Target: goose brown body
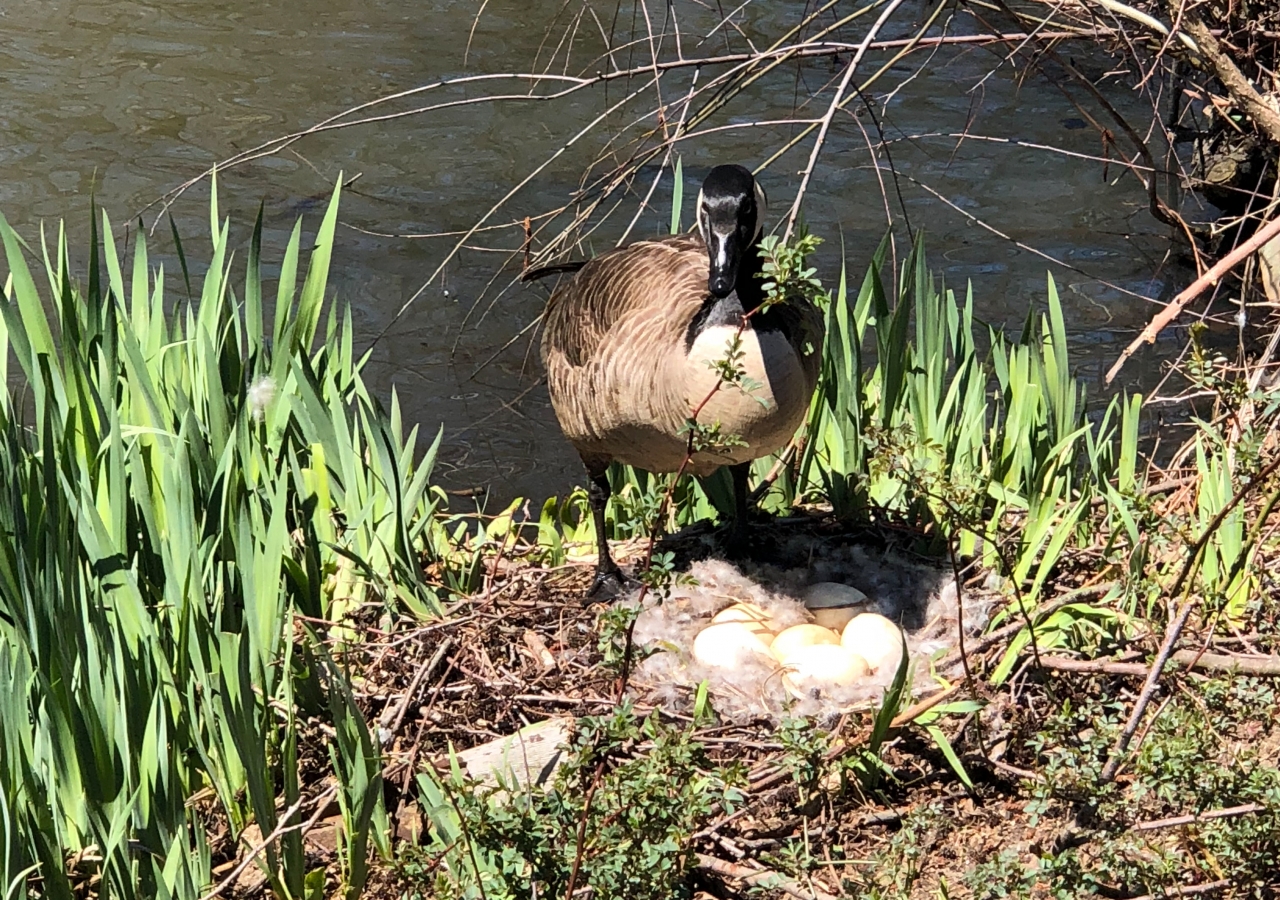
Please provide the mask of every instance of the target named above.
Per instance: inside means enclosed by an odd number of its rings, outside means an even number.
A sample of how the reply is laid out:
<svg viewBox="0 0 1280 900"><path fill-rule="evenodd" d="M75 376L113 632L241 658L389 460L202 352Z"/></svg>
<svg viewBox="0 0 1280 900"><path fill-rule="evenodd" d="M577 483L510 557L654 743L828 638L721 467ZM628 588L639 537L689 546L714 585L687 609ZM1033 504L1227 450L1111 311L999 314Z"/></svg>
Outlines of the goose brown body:
<svg viewBox="0 0 1280 900"><path fill-rule="evenodd" d="M612 558L607 541L605 508L611 491L606 467L615 460L654 472L678 471L687 459L689 421L716 428L724 440L694 453L686 470L701 475L729 465L733 483L734 511L728 544L742 546L748 512L749 462L783 446L802 422L818 377L823 319L811 303L780 303L764 311L759 248L766 199L762 188L748 169L731 164L713 167L704 181L696 203L698 235L637 242L583 263L550 267L547 271L577 270L575 276L551 295L545 316L542 352L552 404L563 430L582 458L590 479L588 495L595 526L598 560L588 599L619 597L627 579ZM742 376L727 382L720 374L727 359Z"/></svg>
<svg viewBox="0 0 1280 900"><path fill-rule="evenodd" d="M744 444L694 455L688 471L702 474L764 456L782 447L803 421L818 375L823 320L814 306L785 303L754 317L742 333L740 348L745 387L723 383L711 364L725 357L744 310L754 309L758 301L743 287L720 299L708 292L708 249L702 238L692 235L638 242L604 254L586 263L570 282L554 292L547 308L542 350L552 404L563 430L591 471L615 460L660 473L679 469L687 450L686 425L693 411L710 395L698 416L699 424L719 424L721 434L737 436Z"/></svg>

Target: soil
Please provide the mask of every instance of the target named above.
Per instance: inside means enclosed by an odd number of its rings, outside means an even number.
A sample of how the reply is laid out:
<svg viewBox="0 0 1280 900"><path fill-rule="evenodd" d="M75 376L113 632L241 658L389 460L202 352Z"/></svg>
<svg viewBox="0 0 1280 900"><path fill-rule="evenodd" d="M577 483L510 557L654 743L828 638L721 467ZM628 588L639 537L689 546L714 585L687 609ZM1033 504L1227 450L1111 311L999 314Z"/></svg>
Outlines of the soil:
<svg viewBox="0 0 1280 900"><path fill-rule="evenodd" d="M818 862L811 884L751 896L837 896L857 884L861 893L906 897L972 896L964 878L975 866L1004 856L1028 866L1070 831L1080 807L1056 802L1036 809L1027 791L1045 764L1030 744L1047 715L1070 699L1109 698L1131 703L1142 683L1140 675L1042 670L1028 657L1001 691L980 679L1003 654L1016 623L970 645L965 663L975 677L915 698L918 704L899 717L881 756L890 774L871 797L853 781L826 773L817 784L798 785L785 768L773 721L708 724L695 733L713 759L744 762L750 772L746 806L707 823L688 848L701 855L692 882L705 899L745 896L746 877L763 865L760 860L796 841L805 841ZM485 588L450 611L448 621L390 627L370 608L363 643L346 653L360 702L383 741L386 800L397 844L416 840L423 826L416 804L414 776L426 766L447 772L449 752L478 747L543 720L612 711L623 690L619 667L604 665L600 645L602 607L582 604L593 573L588 562L547 569L525 558L490 558ZM955 716L939 721L973 783L963 784L931 735L909 722L936 700L984 700L982 715ZM845 532L819 516L776 526L822 534L825 539L910 552L915 541L893 530ZM330 870L329 887L337 888L338 809L321 810L305 839L311 865ZM831 724L832 758L863 743L871 732L873 710L850 712ZM376 861L365 897L401 897L406 888L395 865ZM232 846L225 827L214 826L214 872L228 873L256 832ZM706 533L693 532L667 542L684 568L715 544ZM310 797L328 788L328 759L303 759ZM1240 743L1280 742L1280 730L1266 717L1243 729ZM268 889L251 865L228 896L267 896ZM786 543L777 532L759 530L752 551L766 557ZM1156 648L1155 638L1133 643L1124 659L1142 659ZM623 562L645 552L640 541L616 548ZM1058 593L1081 587L1084 579L1061 572ZM988 573L969 571L965 590L979 590ZM1194 673L1167 674L1172 689ZM637 715L654 709L641 698L635 703ZM665 712L675 720L689 721L678 711ZM206 819L217 819L209 801Z"/></svg>

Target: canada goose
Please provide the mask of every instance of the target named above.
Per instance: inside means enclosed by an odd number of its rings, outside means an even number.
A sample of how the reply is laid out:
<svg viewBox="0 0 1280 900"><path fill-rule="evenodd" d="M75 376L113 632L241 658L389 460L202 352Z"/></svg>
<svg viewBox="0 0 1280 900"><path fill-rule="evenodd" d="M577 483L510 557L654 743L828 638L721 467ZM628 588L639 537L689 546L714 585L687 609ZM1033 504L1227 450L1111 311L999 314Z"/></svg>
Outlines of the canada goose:
<svg viewBox="0 0 1280 900"><path fill-rule="evenodd" d="M758 245L763 233L765 194L748 170L735 164L715 167L705 179L697 201L698 234L635 242L585 262L570 281L554 292L547 305L541 349L552 405L564 433L580 455L590 477L589 496L597 535L598 563L588 598L616 594L624 579L607 546L604 513L610 490L606 466L614 460L658 473L677 471L685 460L688 443L687 424L694 409L711 395L697 417L700 424L719 424L721 434L737 436L742 444L695 453L686 471L703 476L727 464L733 473L737 532L745 521L750 462L785 445L804 418L818 377L823 328L821 314L810 303L782 303L751 316L742 334L740 364L746 375L742 386L722 383L713 363L724 359L743 319L764 301Z"/></svg>

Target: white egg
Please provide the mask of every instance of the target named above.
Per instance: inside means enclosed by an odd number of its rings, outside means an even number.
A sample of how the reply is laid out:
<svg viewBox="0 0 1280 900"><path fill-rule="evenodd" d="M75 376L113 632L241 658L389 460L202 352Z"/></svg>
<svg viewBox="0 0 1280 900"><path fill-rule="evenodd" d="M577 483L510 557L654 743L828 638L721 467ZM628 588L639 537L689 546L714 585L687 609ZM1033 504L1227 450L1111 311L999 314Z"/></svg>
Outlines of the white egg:
<svg viewBox="0 0 1280 900"><path fill-rule="evenodd" d="M711 624L718 624L735 622L741 624L748 629L767 645L773 642L777 629L776 624L768 612L754 604L746 603L738 603L716 614L711 620Z"/></svg>
<svg viewBox="0 0 1280 900"><path fill-rule="evenodd" d="M886 668L895 672L900 662L903 646L903 635L898 626L884 616L872 613L864 613L854 617L844 628L841 641L842 645L863 657L876 672Z"/></svg>
<svg viewBox="0 0 1280 900"><path fill-rule="evenodd" d="M801 624L785 629L776 636L770 647L774 656L780 661L792 656L795 651L816 645L840 645L840 636L834 631L812 624Z"/></svg>
<svg viewBox="0 0 1280 900"><path fill-rule="evenodd" d="M866 594L851 586L835 582L821 582L808 586L802 593L801 598L806 608L813 616L815 624L837 631L841 630L853 617L866 609L870 602Z"/></svg>
<svg viewBox="0 0 1280 900"><path fill-rule="evenodd" d="M797 698L829 695L833 689L850 687L856 684L870 672L867 661L844 646L829 644L818 644L799 649L783 663L783 685Z"/></svg>
<svg viewBox="0 0 1280 900"><path fill-rule="evenodd" d="M711 667L734 669L753 659L762 659L772 665L773 661L769 647L749 628L741 622L728 622L710 625L697 634L693 644L693 655L696 661Z"/></svg>

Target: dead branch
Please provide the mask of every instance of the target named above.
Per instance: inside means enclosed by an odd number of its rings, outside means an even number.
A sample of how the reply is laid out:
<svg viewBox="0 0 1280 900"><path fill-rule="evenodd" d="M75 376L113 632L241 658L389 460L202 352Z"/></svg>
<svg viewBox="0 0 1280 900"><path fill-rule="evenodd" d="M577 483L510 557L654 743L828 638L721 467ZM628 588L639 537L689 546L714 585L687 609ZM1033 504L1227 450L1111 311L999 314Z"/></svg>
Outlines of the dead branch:
<svg viewBox="0 0 1280 900"><path fill-rule="evenodd" d="M213 900L234 885L246 868L265 850L275 841L289 832L300 831L305 834L314 827L320 816L326 809L329 801L337 792L339 786L335 784L316 799L315 811L309 820L291 825L287 823L298 812L305 800L301 798L282 813L278 826L258 844L254 846L225 878L208 892L201 896L200 900Z"/></svg>
<svg viewBox="0 0 1280 900"><path fill-rule="evenodd" d="M1162 674L1194 608L1199 605L1199 597L1185 596L1177 616L1168 629L1141 692L1100 776L1101 783L1110 783L1117 774L1145 712L1156 692ZM1233 496L1210 522L1192 548L1178 577L1168 594L1175 598L1181 591L1192 569L1197 563L1212 536L1232 510L1259 486L1265 483L1280 465L1278 456Z"/></svg>
<svg viewBox="0 0 1280 900"><path fill-rule="evenodd" d="M1227 90L1233 100L1240 104L1258 127L1264 130L1272 142L1280 145L1280 116L1257 91L1228 55L1222 51L1218 40L1199 19L1191 15L1184 15L1182 26L1199 44L1200 52L1213 68L1215 74Z"/></svg>
<svg viewBox="0 0 1280 900"><path fill-rule="evenodd" d="M1105 383L1110 384L1128 359L1145 343L1153 343L1160 332L1172 322L1183 310L1185 306L1218 281L1235 266L1280 233L1280 216L1269 222L1251 237L1226 256L1171 300L1169 304L1151 320L1138 336L1125 349L1105 376Z"/></svg>
<svg viewBox="0 0 1280 900"><path fill-rule="evenodd" d="M1175 37L1183 43L1191 52L1197 52L1197 45L1190 37L1176 30L1171 31L1169 27L1145 12L1114 0L1091 0L1096 4L1114 14L1134 21L1166 37Z"/></svg>
<svg viewBox="0 0 1280 900"><path fill-rule="evenodd" d="M1109 674L1139 676L1145 676L1148 672L1148 666L1139 662L1120 662L1112 660L1097 660L1050 656L1042 656L1040 662L1042 668L1058 671L1093 674Z"/></svg>
<svg viewBox="0 0 1280 900"><path fill-rule="evenodd" d="M834 896L816 889L810 891L795 881L773 870L762 868L753 868L721 860L715 857L697 853L698 868L717 875L741 881L748 886L779 890L798 900L837 900Z"/></svg>
<svg viewBox="0 0 1280 900"><path fill-rule="evenodd" d="M1083 587L1068 591L1031 611L1034 621L1038 623L1044 621L1047 617L1073 603L1079 602L1088 597L1104 595L1116 586L1116 582L1106 582L1101 584ZM971 654L980 653L1008 639L1026 627L1025 622L1020 620L995 630L974 641L967 651ZM959 659L958 651L953 650L937 664L939 669L944 669Z"/></svg>
<svg viewBox="0 0 1280 900"><path fill-rule="evenodd" d="M1216 892L1223 889L1235 886L1231 879L1222 879L1217 881L1194 885L1178 887L1176 894L1165 893L1141 895L1130 900L1166 900L1171 897L1176 896L1180 897L1193 896Z"/></svg>
<svg viewBox="0 0 1280 900"><path fill-rule="evenodd" d="M1280 657L1275 655L1251 657L1185 650L1174 653L1174 661L1189 668L1261 676L1280 676Z"/></svg>
<svg viewBox="0 0 1280 900"><path fill-rule="evenodd" d="M803 171L801 183L789 214L783 240L789 239L803 200L811 176L816 166L818 158L825 143L826 136L836 113L841 107L846 96L851 79L869 46L903 0L891 0L868 32L847 66L826 113L823 117L808 161Z"/></svg>
<svg viewBox="0 0 1280 900"><path fill-rule="evenodd" d="M1254 803L1249 803L1239 806L1138 823L1133 826L1131 830L1137 832L1152 831L1167 828L1199 823L1224 818L1230 818L1264 811L1267 807Z"/></svg>
<svg viewBox="0 0 1280 900"><path fill-rule="evenodd" d="M1253 657L1199 652L1191 650L1180 650L1173 654L1171 661L1185 668L1216 672L1235 673L1257 676L1280 676L1280 656L1269 656ZM1121 675L1142 677L1149 673L1149 666L1140 662L1126 662L1111 660L1096 660L1049 656L1041 658L1042 666L1047 669L1076 673Z"/></svg>
<svg viewBox="0 0 1280 900"><path fill-rule="evenodd" d="M387 711L383 717L382 726L390 731L392 735L399 734L406 712L418 694L422 682L433 674L453 643L452 637L446 637L440 644L427 664L419 668L405 693L398 704L388 704Z"/></svg>

